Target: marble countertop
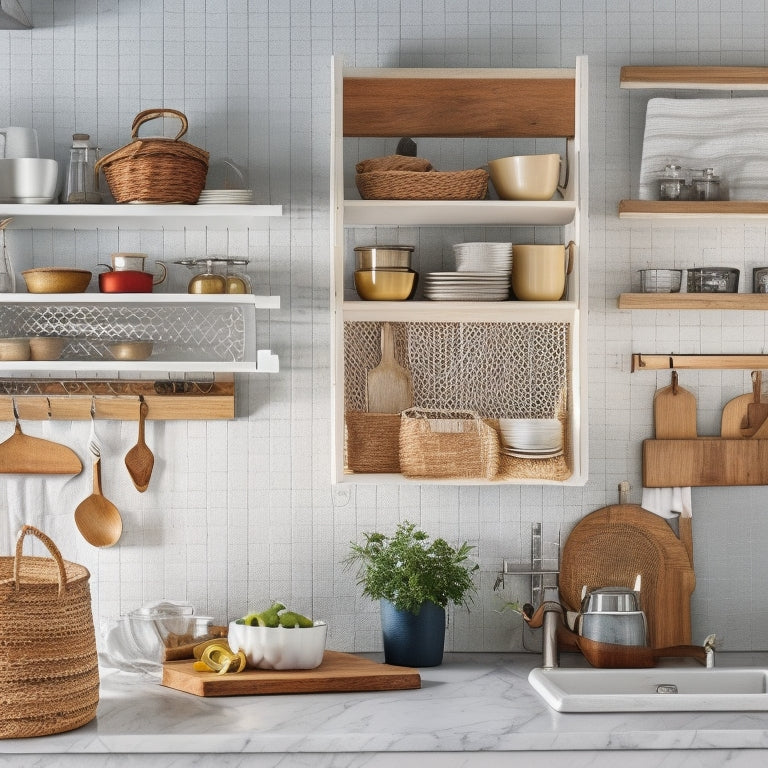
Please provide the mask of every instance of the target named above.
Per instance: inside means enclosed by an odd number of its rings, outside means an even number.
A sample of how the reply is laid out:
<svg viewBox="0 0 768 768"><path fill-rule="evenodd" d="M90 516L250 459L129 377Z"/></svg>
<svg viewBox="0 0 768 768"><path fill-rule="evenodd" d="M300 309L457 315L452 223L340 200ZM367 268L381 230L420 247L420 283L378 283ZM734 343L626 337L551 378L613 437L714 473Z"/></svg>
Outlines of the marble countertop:
<svg viewBox="0 0 768 768"><path fill-rule="evenodd" d="M443 666L421 669L422 686L419 690L203 698L164 687L157 679L106 669L102 670L100 702L96 721L69 733L30 739L0 740L0 755L116 754L329 753L382 753L387 751L441 753L595 750L768 749L768 714L755 712L562 714L549 708L527 682L528 672L541 661L537 654L446 654ZM719 664L731 666L766 666L768 654L719 654ZM563 666L578 666L569 657L564 654Z"/></svg>

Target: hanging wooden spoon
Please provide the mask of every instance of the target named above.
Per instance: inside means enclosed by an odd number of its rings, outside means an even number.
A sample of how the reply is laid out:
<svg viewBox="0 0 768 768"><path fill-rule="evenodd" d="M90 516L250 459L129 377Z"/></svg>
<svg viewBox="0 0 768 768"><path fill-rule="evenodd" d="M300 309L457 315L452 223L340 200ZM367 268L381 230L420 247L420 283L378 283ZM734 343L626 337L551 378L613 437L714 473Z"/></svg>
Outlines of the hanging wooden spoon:
<svg viewBox="0 0 768 768"><path fill-rule="evenodd" d="M119 512L115 505L102 494L101 486L100 455L95 455L93 467L93 493L79 504L76 509L74 515L77 527L83 537L87 542L96 547L109 547L118 542L122 532L122 520Z"/></svg>
<svg viewBox="0 0 768 768"><path fill-rule="evenodd" d="M145 420L148 413L148 405L142 396L139 408L139 427L137 444L128 451L125 458L125 463L134 485L139 492L144 492L148 488L154 464L154 455L145 442Z"/></svg>

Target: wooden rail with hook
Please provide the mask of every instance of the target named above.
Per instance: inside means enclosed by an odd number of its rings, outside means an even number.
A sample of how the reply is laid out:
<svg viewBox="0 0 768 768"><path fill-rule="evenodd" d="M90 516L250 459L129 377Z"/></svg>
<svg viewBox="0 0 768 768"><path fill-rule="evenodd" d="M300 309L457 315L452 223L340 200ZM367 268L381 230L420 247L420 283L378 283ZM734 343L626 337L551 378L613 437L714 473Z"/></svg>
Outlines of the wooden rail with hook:
<svg viewBox="0 0 768 768"><path fill-rule="evenodd" d="M17 415L22 420L87 420L93 417L99 419L138 421L141 397L149 407L148 420L227 420L235 418L234 395L234 378L230 375L218 375L208 383L141 380L50 380L0 379L0 421L14 421Z"/></svg>

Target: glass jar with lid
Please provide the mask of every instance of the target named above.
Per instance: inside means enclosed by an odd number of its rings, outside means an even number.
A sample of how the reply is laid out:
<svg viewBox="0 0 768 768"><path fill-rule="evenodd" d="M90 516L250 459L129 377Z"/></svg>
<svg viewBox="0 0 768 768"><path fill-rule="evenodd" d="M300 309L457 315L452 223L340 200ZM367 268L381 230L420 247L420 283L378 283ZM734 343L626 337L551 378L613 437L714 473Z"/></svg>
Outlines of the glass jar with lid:
<svg viewBox="0 0 768 768"><path fill-rule="evenodd" d="M671 163L666 166L659 179L659 200L671 201L682 200L686 199L687 188L682 166L675 163Z"/></svg>
<svg viewBox="0 0 768 768"><path fill-rule="evenodd" d="M720 200L720 177L716 175L712 167L694 171L696 175L691 178L691 199L696 200Z"/></svg>
<svg viewBox="0 0 768 768"><path fill-rule="evenodd" d="M190 281L188 287L188 293L225 294L243 294L252 292L250 281L243 268L247 266L249 260L215 256L193 259L183 259L176 262L198 272Z"/></svg>

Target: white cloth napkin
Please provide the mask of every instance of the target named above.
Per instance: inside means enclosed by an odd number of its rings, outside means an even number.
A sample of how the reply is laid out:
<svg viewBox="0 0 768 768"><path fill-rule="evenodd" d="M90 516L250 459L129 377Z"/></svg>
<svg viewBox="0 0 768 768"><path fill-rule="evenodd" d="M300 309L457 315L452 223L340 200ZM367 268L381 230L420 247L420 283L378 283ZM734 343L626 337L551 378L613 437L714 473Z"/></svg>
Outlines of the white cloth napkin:
<svg viewBox="0 0 768 768"><path fill-rule="evenodd" d="M691 487L649 488L643 487L641 507L646 510L666 519L673 519L679 516L686 517L692 517Z"/></svg>

